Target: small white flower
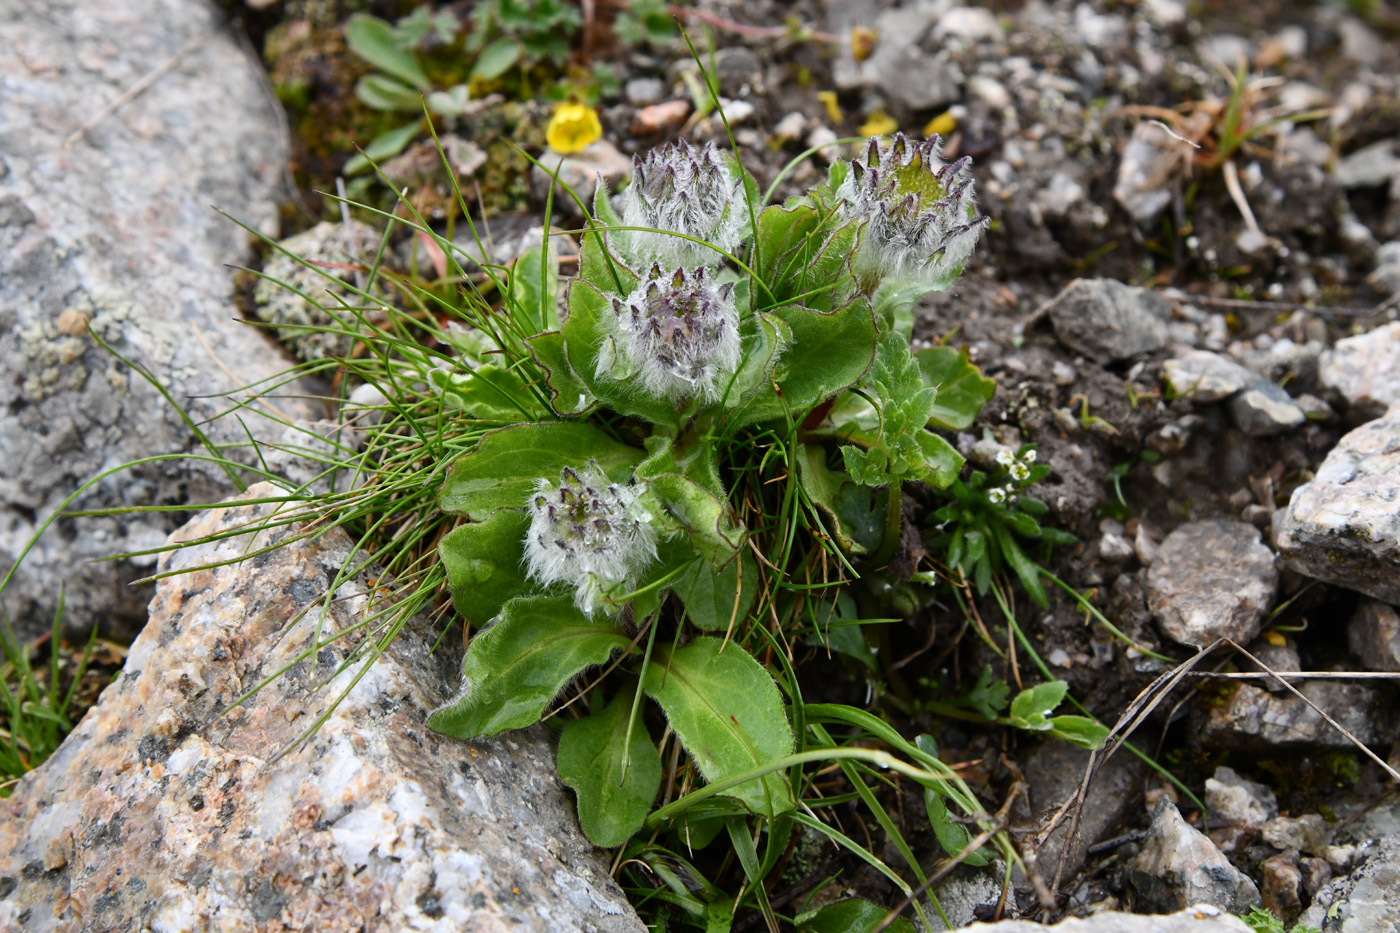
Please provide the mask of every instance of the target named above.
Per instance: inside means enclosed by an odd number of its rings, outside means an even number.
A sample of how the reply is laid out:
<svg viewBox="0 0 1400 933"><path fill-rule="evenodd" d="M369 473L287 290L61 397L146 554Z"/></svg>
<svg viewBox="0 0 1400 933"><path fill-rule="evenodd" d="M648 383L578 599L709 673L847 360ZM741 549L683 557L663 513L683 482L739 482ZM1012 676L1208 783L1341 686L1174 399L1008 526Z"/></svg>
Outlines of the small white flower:
<svg viewBox="0 0 1400 933"><path fill-rule="evenodd" d="M866 224L857 267L879 275L910 276L937 281L959 271L974 248L986 219L975 215L973 182L968 172L968 156L949 164L941 160L941 138L935 135L917 144L900 133L882 150L878 137L870 140L864 157L850 160L848 175L836 193L843 202L844 218L865 218Z"/></svg>
<svg viewBox="0 0 1400 933"><path fill-rule="evenodd" d="M1026 464L1031 464L1035 462L1037 457L1036 451L1033 447L1025 451L1021 456L1021 461Z"/></svg>
<svg viewBox="0 0 1400 933"><path fill-rule="evenodd" d="M1006 490L1000 487L994 487L987 492L987 498L992 504L999 505L1003 504L1006 500L1007 494Z"/></svg>
<svg viewBox="0 0 1400 933"><path fill-rule="evenodd" d="M715 263L722 257L705 243L731 253L741 240L745 218L741 209L740 182L710 142L698 151L683 139L651 150L645 157L635 156L633 180L624 193L623 221L626 225L681 233L705 242L701 244L672 234L631 231L628 235L632 251L645 261L657 261L668 267Z"/></svg>
<svg viewBox="0 0 1400 933"><path fill-rule="evenodd" d="M1014 456L1009 450L1001 449L996 455L995 459L996 463L1004 467L1009 467L1016 462Z"/></svg>
<svg viewBox="0 0 1400 933"><path fill-rule="evenodd" d="M739 364L741 352L737 309L732 296L732 284L714 285L703 266L666 273L655 263L648 276L627 299L614 299L616 339L620 361L603 352L599 355L598 376L611 376L619 372L636 374L643 388L651 395L680 403L697 398L709 404L717 400Z"/></svg>
<svg viewBox="0 0 1400 933"><path fill-rule="evenodd" d="M545 479L538 480L529 503L531 521L524 548L528 577L546 586L561 583L575 587L575 605L589 615L600 609L604 593L616 587L630 588L645 568L655 559L656 529L635 485L612 483L594 461L579 470L564 468L557 486Z"/></svg>
<svg viewBox="0 0 1400 933"><path fill-rule="evenodd" d="M1030 469L1028 465L1023 462L1016 461L1012 463L1009 468L1009 472L1012 478L1018 482L1024 482L1030 477Z"/></svg>

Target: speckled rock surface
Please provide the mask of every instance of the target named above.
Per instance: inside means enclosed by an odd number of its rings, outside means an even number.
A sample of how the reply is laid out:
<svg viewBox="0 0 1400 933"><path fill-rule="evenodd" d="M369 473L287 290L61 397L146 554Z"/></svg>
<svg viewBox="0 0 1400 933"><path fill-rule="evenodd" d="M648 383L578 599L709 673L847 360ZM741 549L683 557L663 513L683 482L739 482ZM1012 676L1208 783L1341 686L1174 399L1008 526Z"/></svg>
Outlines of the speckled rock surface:
<svg viewBox="0 0 1400 933"><path fill-rule="evenodd" d="M1325 933L1397 933L1400 929L1400 837L1391 835L1366 850L1363 862L1349 876L1332 881L1318 893L1309 909L1301 916L1300 921Z"/></svg>
<svg viewBox="0 0 1400 933"><path fill-rule="evenodd" d="M1132 868L1131 880L1140 895L1139 908L1154 910L1181 910L1190 905L1207 904L1232 912L1243 912L1260 900L1259 890L1251 879L1237 870L1209 839L1186 822L1169 799L1163 797L1156 803L1148 835Z"/></svg>
<svg viewBox="0 0 1400 933"><path fill-rule="evenodd" d="M191 449L191 434L177 413L141 378L96 345L87 328L162 380L199 421L227 406L223 393L286 367L266 336L236 321L228 263L247 261L247 233L211 209L214 204L271 233L286 157L275 111L257 71L208 0L127 0L117 4L81 0L0 0L0 166L0 372L0 557L0 570L7 569L37 527L82 482L137 457ZM91 564L98 557L160 545L177 521L155 515L61 523L27 558L3 600L22 635L48 628L61 583L66 583L67 620L76 629L95 619L124 622L131 633L139 630L151 589L125 586L149 570L154 558ZM180 503L220 495L229 481L215 465L171 461L113 475L80 503L87 507ZM178 64L66 147L69 135L184 48ZM295 402L276 403L289 419L307 416ZM239 428L209 428L218 440L234 440Z"/></svg>
<svg viewBox="0 0 1400 933"><path fill-rule="evenodd" d="M148 625L133 646L125 670L51 760L25 778L0 808L0 930L140 930L495 931L516 930L643 931L641 924L607 874L607 863L583 838L555 772L547 735L541 728L468 744L437 735L426 727L427 712L450 696L457 662L449 649L430 655L431 633L412 625L357 684L353 668L325 683L359 634L320 649L317 670L304 660L237 709L225 712L237 697L295 658L310 639L324 594L349 556L348 539L336 531L316 542L300 541L245 563L176 575L158 586ZM251 542L240 536L163 556L161 569L188 569L238 556ZM362 580L340 585L323 631L340 631L364 617L367 599ZM273 505L208 512L176 534L183 541L232 528L272 509ZM275 760L346 689L349 694L307 745ZM289 531L260 533L257 546Z"/></svg>
<svg viewBox="0 0 1400 933"><path fill-rule="evenodd" d="M1391 604L1400 604L1400 403L1396 403L1383 416L1346 434L1321 464L1314 479L1295 491L1287 508L1276 516L1275 545L1286 566L1303 574L1361 592Z"/></svg>
<svg viewBox="0 0 1400 933"><path fill-rule="evenodd" d="M1225 697L1218 697L1198 707L1197 729L1201 742L1208 746L1235 750L1277 748L1317 748L1354 749L1353 742L1326 722L1319 713L1292 693L1273 694L1266 690L1249 684L1241 684ZM1333 681L1309 681L1298 685L1299 691L1363 743L1370 745L1381 739L1383 731L1379 719L1383 705L1380 694L1369 686Z"/></svg>
<svg viewBox="0 0 1400 933"><path fill-rule="evenodd" d="M1338 341L1332 350L1324 352L1321 358L1319 372L1322 384L1346 399L1355 420L1379 417L1387 407L1400 401L1400 322L1395 322L1367 333Z"/></svg>
<svg viewBox="0 0 1400 933"><path fill-rule="evenodd" d="M1366 669L1384 672L1400 672L1400 609L1371 599L1363 599L1359 603L1348 625L1348 645L1352 654Z"/></svg>
<svg viewBox="0 0 1400 933"><path fill-rule="evenodd" d="M1048 311L1056 335L1062 344L1092 360L1102 363L1125 360L1166 347L1168 336L1167 320L1171 311L1167 301L1153 292L1110 279L1075 279L1053 299Z"/></svg>
<svg viewBox="0 0 1400 933"><path fill-rule="evenodd" d="M1050 926L1028 921L1012 921L993 924L975 923L963 929L977 933L1042 933L1048 929L1060 933L1249 933L1251 928L1241 920L1210 905L1197 905L1169 915L1151 915L1108 912L1085 918L1071 918Z"/></svg>
<svg viewBox="0 0 1400 933"><path fill-rule="evenodd" d="M1251 524L1227 519L1188 523L1176 529L1162 542L1148 575L1148 604L1162 630L1177 642L1199 648L1221 637L1227 637L1242 645L1257 635L1275 594L1278 577L1271 550L1261 542L1259 531Z"/></svg>

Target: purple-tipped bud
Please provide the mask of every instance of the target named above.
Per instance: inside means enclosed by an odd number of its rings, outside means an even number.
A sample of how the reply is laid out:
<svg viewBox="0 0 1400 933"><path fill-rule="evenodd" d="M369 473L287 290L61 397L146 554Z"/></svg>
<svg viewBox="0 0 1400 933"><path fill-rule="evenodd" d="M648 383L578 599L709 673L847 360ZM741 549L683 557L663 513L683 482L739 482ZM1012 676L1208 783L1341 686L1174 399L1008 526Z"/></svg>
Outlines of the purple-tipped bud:
<svg viewBox="0 0 1400 933"><path fill-rule="evenodd" d="M872 137L863 156L850 160L848 176L837 192L847 218L865 218L866 224L858 265L877 274L915 277L945 285L958 273L975 246L986 219L976 215L969 157L948 164L941 160L941 139L936 135L918 144L900 134L885 149Z"/></svg>
<svg viewBox="0 0 1400 933"><path fill-rule="evenodd" d="M654 263L648 276L626 300L614 300L615 341L622 372L635 376L649 395L681 403L694 399L710 404L719 398L739 364L740 346L737 311L730 284L715 285L704 266L667 272ZM598 375L615 375L617 361L600 357Z"/></svg>
<svg viewBox="0 0 1400 933"><path fill-rule="evenodd" d="M633 181L624 194L623 220L628 226L652 228L669 233L634 231L629 234L632 252L645 261L656 261L668 267L715 263L722 257L704 245L670 233L679 233L703 241L730 253L742 238L742 213L740 209L740 182L710 142L698 151L684 139L651 150L645 157L635 156Z"/></svg>

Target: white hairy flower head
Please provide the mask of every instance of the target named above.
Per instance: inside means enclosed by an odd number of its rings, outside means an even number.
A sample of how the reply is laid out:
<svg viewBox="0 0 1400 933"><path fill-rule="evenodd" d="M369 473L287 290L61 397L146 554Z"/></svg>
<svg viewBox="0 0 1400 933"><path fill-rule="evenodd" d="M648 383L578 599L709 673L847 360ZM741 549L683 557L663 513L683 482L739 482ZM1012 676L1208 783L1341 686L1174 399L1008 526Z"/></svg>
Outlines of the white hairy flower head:
<svg viewBox="0 0 1400 933"><path fill-rule="evenodd" d="M557 485L546 479L538 479L529 503L531 521L524 548L528 577L546 586L562 582L575 588L575 604L588 615L598 610L604 593L620 585L628 589L655 558L656 531L651 514L640 500L642 490L634 484L614 484L592 460L581 469L563 468Z"/></svg>
<svg viewBox="0 0 1400 933"><path fill-rule="evenodd" d="M870 140L864 156L849 161L848 175L837 192L847 218L866 218L866 227L858 264L875 274L917 277L933 281L944 280L960 270L974 248L986 219L975 215L974 184L968 171L970 157L946 164L941 158L941 138L935 135L918 144L900 133L883 149L877 137Z"/></svg>
<svg viewBox="0 0 1400 933"><path fill-rule="evenodd" d="M654 228L696 238L731 253L742 238L743 220L738 201L741 183L710 142L698 151L683 139L651 150L645 157L634 156L633 181L624 193L623 221L627 226ZM720 259L719 254L699 243L668 234L633 231L629 233L632 251L645 261L656 261L668 266L712 264Z"/></svg>
<svg viewBox="0 0 1400 933"><path fill-rule="evenodd" d="M645 392L678 403L697 398L708 404L717 400L738 366L741 352L737 309L732 294L733 284L716 285L704 266L667 272L654 263L648 275L626 299L613 299L618 360L611 360L601 353L597 370L600 376L616 370L619 361L624 372L636 374Z"/></svg>

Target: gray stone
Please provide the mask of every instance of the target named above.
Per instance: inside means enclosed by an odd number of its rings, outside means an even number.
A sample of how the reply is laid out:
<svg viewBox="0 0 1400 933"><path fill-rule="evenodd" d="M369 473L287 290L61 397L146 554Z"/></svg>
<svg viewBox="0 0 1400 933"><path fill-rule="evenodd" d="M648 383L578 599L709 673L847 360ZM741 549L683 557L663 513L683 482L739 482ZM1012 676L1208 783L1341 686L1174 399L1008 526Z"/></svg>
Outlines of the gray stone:
<svg viewBox="0 0 1400 933"><path fill-rule="evenodd" d="M1253 437L1270 436L1295 429L1305 423L1307 419L1302 409L1295 404L1287 392L1275 384L1266 380L1258 380L1226 401L1226 408L1235 424L1246 434Z"/></svg>
<svg viewBox="0 0 1400 933"><path fill-rule="evenodd" d="M1394 176L1400 172L1400 161L1395 152L1394 140L1384 140L1359 149L1339 160L1335 170L1335 177L1338 183L1345 188L1371 188L1389 184Z"/></svg>
<svg viewBox="0 0 1400 933"><path fill-rule="evenodd" d="M1181 644L1200 648L1224 636L1244 645L1258 634L1264 616L1273 601L1278 579L1272 552L1261 542L1259 530L1248 523L1230 520L1211 520L1186 524L1176 529L1162 542L1148 575L1148 604L1163 632Z"/></svg>
<svg viewBox="0 0 1400 933"><path fill-rule="evenodd" d="M1363 599L1357 607L1350 620L1348 627L1348 645L1353 656L1368 670L1383 672L1400 672L1400 612L1394 607L1375 600Z"/></svg>
<svg viewBox="0 0 1400 933"><path fill-rule="evenodd" d="M1083 864L1088 847L1108 837L1141 800L1141 780L1146 766L1131 755L1115 755L1102 766L1088 790L1081 814L1078 834L1072 847L1066 852L1065 844L1070 826L1069 817L1035 851L1035 866L1047 883L1056 875L1062 853L1066 856L1061 878L1072 878ZM1074 796L1082 782L1090 752L1063 742L1050 742L1035 749L1022 767L1029 783L1029 794L1034 818L1044 825L1064 802Z"/></svg>
<svg viewBox="0 0 1400 933"><path fill-rule="evenodd" d="M833 81L839 89L867 88L876 90L909 110L925 110L960 99L958 75L946 59L925 52L919 45L942 14L938 4L919 2L883 11L875 20L874 27L879 37L871 55L862 62L856 63L847 47L833 67Z"/></svg>
<svg viewBox="0 0 1400 933"><path fill-rule="evenodd" d="M1332 843L1333 827L1320 815L1313 812L1296 817L1276 817L1261 827L1260 838L1264 843L1280 850L1290 850L1309 855L1321 856Z"/></svg>
<svg viewBox="0 0 1400 933"><path fill-rule="evenodd" d="M192 450L195 441L185 421L147 382L100 347L88 331L158 378L198 423L225 409L232 389L272 376L287 364L268 336L237 322L229 264L247 262L249 234L210 208L212 204L273 235L287 156L260 62L246 57L215 5L201 0L131 0L121 3L35 0L5 3L0 24L0 117L0 372L0 569L7 571L36 530L78 486L106 470L151 454ZM48 628L62 586L70 631L101 622L132 634L140 628L151 589L127 586L153 566L154 555L94 564L115 553L158 546L176 523L171 514L67 522L42 537L4 593L4 606L24 638ZM74 504L79 508L161 505L221 498L232 484L215 464L171 460L113 474ZM195 40L174 67L98 121L105 108ZM215 442L247 442L236 421L204 426ZM312 414L306 405L286 398L267 401L289 420Z"/></svg>
<svg viewBox="0 0 1400 933"><path fill-rule="evenodd" d="M0 875L12 880L0 898L0 928L15 929L20 913L29 911L25 930L136 929L168 930L257 929L496 931L517 930L645 930L608 874L608 863L581 835L555 773L546 730L538 728L468 743L440 736L427 728L427 713L450 697L453 638L438 645L425 620L413 620L362 678L357 663L336 674L359 635L373 591L364 577L346 579L322 602L352 554L349 538L336 529L318 539L293 540L295 525L165 552L159 568L183 572L158 584L148 625L131 648L124 671L49 761L25 777L0 807ZM210 511L177 532L171 544L229 532L270 516L275 506L266 504ZM200 569L278 540L284 545L252 562ZM342 693L345 698L305 744L293 744ZM291 667L235 709L232 702L284 664ZM319 621L325 633L315 664L302 659ZM277 492L264 484L249 494Z"/></svg>
<svg viewBox="0 0 1400 933"><path fill-rule="evenodd" d="M1257 375L1246 367L1224 356L1204 350L1193 350L1179 357L1165 361L1164 375L1172 392L1198 403L1209 403L1226 399L1258 381Z"/></svg>
<svg viewBox="0 0 1400 933"><path fill-rule="evenodd" d="M1294 491L1288 506L1275 518L1276 547L1286 567L1315 578L1361 592L1388 603L1400 605L1400 404L1394 404L1384 416L1346 434L1321 465L1313 479Z"/></svg>
<svg viewBox="0 0 1400 933"><path fill-rule="evenodd" d="M1378 417L1390 406L1400 401L1400 322L1394 322L1364 334L1339 340L1331 351L1324 353L1319 363L1319 376L1323 386L1343 397L1348 404L1353 421L1363 421Z"/></svg>
<svg viewBox="0 0 1400 933"><path fill-rule="evenodd" d="M1005 921L993 924L975 923L963 929L975 933L1044 933L1049 930L1059 933L1250 933L1251 928L1239 919L1209 904L1199 904L1169 915L1150 915L1115 912L1104 912L1085 918L1070 918L1049 926L1031 921Z"/></svg>
<svg viewBox="0 0 1400 933"><path fill-rule="evenodd" d="M1367 850L1363 862L1346 877L1334 880L1319 891L1312 904L1300 917L1300 922L1328 933L1400 933L1400 836L1389 836Z"/></svg>
<svg viewBox="0 0 1400 933"><path fill-rule="evenodd" d="M938 20L934 27L932 34L935 40L944 40L948 38L956 38L971 43L988 41L993 42L1003 40L1004 33L993 11L980 7L957 6L947 11Z"/></svg>
<svg viewBox="0 0 1400 933"><path fill-rule="evenodd" d="M660 102L666 94L665 84L659 78L651 77L639 77L628 80L624 86L624 95L627 101L634 106L645 106Z"/></svg>
<svg viewBox="0 0 1400 933"><path fill-rule="evenodd" d="M1148 834L1131 871L1130 880L1139 895L1139 906L1159 911L1180 910L1192 904L1210 904L1233 913L1242 913L1261 899L1253 881L1233 867L1229 861L1209 839L1186 822L1169 799L1163 796L1154 808Z"/></svg>
<svg viewBox="0 0 1400 933"><path fill-rule="evenodd" d="M1392 295L1400 291L1400 241L1390 241L1378 247L1376 254L1376 266L1367 281L1385 294Z"/></svg>
<svg viewBox="0 0 1400 933"><path fill-rule="evenodd" d="M1113 198L1141 228L1153 226L1171 201L1177 174L1185 163L1185 144L1174 138L1155 122L1144 122L1137 125L1123 151L1113 191Z"/></svg>
<svg viewBox="0 0 1400 933"><path fill-rule="evenodd" d="M1278 805L1274 793L1266 786L1243 778L1230 768L1221 765L1205 783L1205 798L1211 817L1248 825L1262 824L1278 815Z"/></svg>
<svg viewBox="0 0 1400 933"><path fill-rule="evenodd" d="M1167 301L1151 291L1109 279L1075 279L1051 301L1048 311L1056 334L1061 343L1091 359L1103 363L1125 360L1163 348L1167 341L1167 320L1171 312Z"/></svg>
<svg viewBox="0 0 1400 933"><path fill-rule="evenodd" d="M1197 727L1201 742L1207 746L1230 749L1301 748L1327 748L1355 750L1352 741L1326 722L1316 710L1290 692L1275 695L1251 684L1240 684L1225 699L1217 698L1197 709ZM1379 733L1376 720L1382 705L1380 695L1372 688L1356 684L1315 680L1299 684L1299 691L1351 733L1360 742L1369 745L1375 742Z"/></svg>

